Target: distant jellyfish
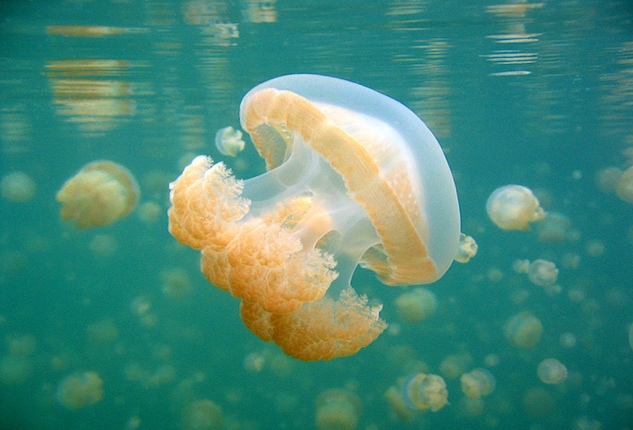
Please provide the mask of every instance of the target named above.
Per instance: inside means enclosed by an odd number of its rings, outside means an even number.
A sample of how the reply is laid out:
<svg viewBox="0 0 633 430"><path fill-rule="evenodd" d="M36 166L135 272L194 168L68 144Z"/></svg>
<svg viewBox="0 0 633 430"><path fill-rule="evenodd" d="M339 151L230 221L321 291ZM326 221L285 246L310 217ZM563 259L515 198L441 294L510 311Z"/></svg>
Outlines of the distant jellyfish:
<svg viewBox="0 0 633 430"><path fill-rule="evenodd" d="M21 355L17 355L13 356L5 356L0 359L0 383L7 385L19 385L27 381L32 376L34 369L34 363L30 357Z"/></svg>
<svg viewBox="0 0 633 430"><path fill-rule="evenodd" d="M404 382L402 388L402 395L409 408L417 410L430 409L434 412L439 410L448 403L448 394L445 381L441 376L432 374L417 373L409 376Z"/></svg>
<svg viewBox="0 0 633 430"><path fill-rule="evenodd" d="M87 329L87 338L92 344L99 345L111 345L119 338L119 330L114 320L107 318L88 325Z"/></svg>
<svg viewBox="0 0 633 430"><path fill-rule="evenodd" d="M138 184L130 171L124 167L111 161L95 161L86 165L74 176L67 181L57 194L57 200L62 203L61 214L62 218L67 221L74 221L78 228L85 229L109 224L128 214L135 207L140 194Z"/></svg>
<svg viewBox="0 0 633 430"><path fill-rule="evenodd" d="M633 203L633 166L631 166L621 175L616 186L615 190L618 197L622 200L629 203Z"/></svg>
<svg viewBox="0 0 633 430"><path fill-rule="evenodd" d="M470 399L478 399L487 396L493 392L496 386L496 382L494 377L487 369L479 368L467 373L463 374L460 379L462 392Z"/></svg>
<svg viewBox="0 0 633 430"><path fill-rule="evenodd" d="M319 75L287 75L262 83L248 92L240 104L241 125L266 163L267 173L241 181L223 163L198 155L170 185L169 232L182 243L202 252L201 269L210 283L242 300L239 313L246 327L263 340L275 342L288 355L305 361L325 360L352 355L375 340L388 326L379 316L381 305L370 305L369 299L356 293L350 282L358 264L375 272L383 284L397 286L433 283L445 274L456 255L460 229L458 201L452 175L439 143L420 119L405 106L380 93L348 81Z"/></svg>
<svg viewBox="0 0 633 430"><path fill-rule="evenodd" d="M402 396L402 392L395 386L390 386L383 396L387 402L391 411L392 411L398 420L404 422L411 422L415 417L415 411L409 407Z"/></svg>
<svg viewBox="0 0 633 430"><path fill-rule="evenodd" d="M36 188L36 184L30 176L20 170L4 175L0 181L0 187L2 195L5 199L15 202L25 202L31 200L35 194Z"/></svg>
<svg viewBox="0 0 633 430"><path fill-rule="evenodd" d="M163 209L158 203L151 201L139 205L138 212L138 216L141 221L146 224L150 224L155 222L164 214Z"/></svg>
<svg viewBox="0 0 633 430"><path fill-rule="evenodd" d="M316 409L316 426L318 430L354 430L361 416L362 410L360 399L354 394L346 390L340 389L330 389L320 394L317 399Z"/></svg>
<svg viewBox="0 0 633 430"><path fill-rule="evenodd" d="M224 415L221 407L211 400L207 399L199 399L192 402L185 406L181 414L181 430L219 430L224 428Z"/></svg>
<svg viewBox="0 0 633 430"><path fill-rule="evenodd" d="M244 149L245 143L242 139L242 132L230 126L218 130L216 134L215 139L215 144L220 153L227 156L236 157L238 153Z"/></svg>
<svg viewBox="0 0 633 430"><path fill-rule="evenodd" d="M538 259L529 264L527 271L528 278L533 284L541 286L548 286L554 284L558 277L558 269L554 263L543 259Z"/></svg>
<svg viewBox="0 0 633 430"><path fill-rule="evenodd" d="M622 175L622 170L616 167L611 166L606 168L601 169L596 176L596 183L598 187L602 192L607 193L611 193L615 192L616 187L619 180Z"/></svg>
<svg viewBox="0 0 633 430"><path fill-rule="evenodd" d="M545 389L540 387L533 387L524 392L522 399L522 405L524 410L531 416L537 418L543 418L551 415L556 409L556 402L551 393Z"/></svg>
<svg viewBox="0 0 633 430"><path fill-rule="evenodd" d="M186 298L191 294L192 288L190 277L188 272L182 268L174 267L176 268L168 268L163 270L160 275L162 282L161 290L166 297L173 300L180 300Z"/></svg>
<svg viewBox="0 0 633 430"><path fill-rule="evenodd" d="M539 379L543 382L547 384L558 384L566 380L568 374L566 366L556 359L552 358L548 358L540 362L537 368L537 372Z"/></svg>
<svg viewBox="0 0 633 430"><path fill-rule="evenodd" d="M460 376L465 373L467 368L472 360L470 355L461 354L459 355L450 355L446 357L441 361L440 366L440 370L443 376L448 379L454 379Z"/></svg>
<svg viewBox="0 0 633 430"><path fill-rule="evenodd" d="M519 185L507 185L494 190L489 197L486 204L486 208L489 218L500 228L506 230L525 230L529 229L529 224L540 220L544 218L545 214L538 200L530 189Z"/></svg>
<svg viewBox="0 0 633 430"><path fill-rule="evenodd" d="M469 261L473 257L477 254L478 246L475 240L470 236L460 233L460 238L456 255L455 260L461 263L465 263Z"/></svg>
<svg viewBox="0 0 633 430"><path fill-rule="evenodd" d="M506 337L510 344L516 347L526 349L531 349L537 345L541 338L543 327L541 321L530 312L525 311L514 315L506 323L504 329Z"/></svg>
<svg viewBox="0 0 633 430"><path fill-rule="evenodd" d="M543 243L561 244L568 240L569 230L571 223L569 219L565 215L555 212L548 212L543 220L537 224L537 228L538 240Z"/></svg>
<svg viewBox="0 0 633 430"><path fill-rule="evenodd" d="M413 290L402 294L396 298L395 303L397 311L401 318L408 323L413 323L418 322L427 318L435 312L437 305L437 301L435 295L429 290L422 288L417 288Z"/></svg>
<svg viewBox="0 0 633 430"><path fill-rule="evenodd" d="M96 256L100 258L107 258L112 256L117 251L118 247L118 243L115 237L111 235L101 234L94 236L89 245L91 252Z"/></svg>
<svg viewBox="0 0 633 430"><path fill-rule="evenodd" d="M64 378L60 383L57 390L56 395L57 400L65 407L69 409L79 409L96 403L102 400L104 394L103 385L103 381L97 373L93 371L86 371L72 374Z"/></svg>

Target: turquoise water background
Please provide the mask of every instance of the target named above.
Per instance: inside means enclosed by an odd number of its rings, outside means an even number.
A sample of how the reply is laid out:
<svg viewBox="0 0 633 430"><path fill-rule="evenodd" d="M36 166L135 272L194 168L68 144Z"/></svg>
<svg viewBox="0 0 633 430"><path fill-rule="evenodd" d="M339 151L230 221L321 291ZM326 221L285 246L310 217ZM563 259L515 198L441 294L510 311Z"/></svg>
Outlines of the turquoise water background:
<svg viewBox="0 0 633 430"><path fill-rule="evenodd" d="M633 146L633 6L629 0L548 1L499 3L495 0L359 1L213 1L209 0L7 1L0 4L0 177L18 170L30 175L38 189L27 203L0 198L0 427L14 429L182 429L187 403L208 398L223 409L225 429L314 429L318 394L334 387L356 394L363 406L358 429L633 429L633 352L626 336L633 317L633 206L602 190L596 178L605 167L628 168ZM358 82L401 101L421 117L440 141L455 177L461 209L462 231L478 240L479 254L467 264L455 263L442 279L427 287L437 296L438 310L427 320L409 325L398 315L394 301L404 290L381 285L371 273L358 269L352 284L384 307L381 315L391 326L376 341L352 357L309 364L292 359L247 331L239 319L238 300L208 284L199 271L199 253L177 243L167 231L168 186L195 154L206 154L225 162L243 179L263 173L265 165L251 145L235 159L221 155L213 144L216 131L225 126L239 127L239 102L248 89L270 78L291 73L318 73ZM81 231L61 219L55 192L87 162L109 158L129 168L139 181L142 196L137 210L112 225ZM449 355L464 357L468 371L482 367L494 374L497 389L474 408L466 401L458 379L447 379L449 404L437 412L418 413L410 423L398 420L383 397L386 390L417 370L441 375L440 363ZM537 226L527 231L501 231L487 217L484 203L494 188L515 182L533 189L545 210L564 214L571 222L563 243L544 243ZM59 403L59 385L69 374L96 371L103 381L103 400L72 411ZM511 347L503 333L507 319L522 311L531 311L544 325L539 345L528 350ZM517 259L554 261L560 271L556 287L540 288L512 269ZM537 376L536 367L545 358L556 358L566 365L570 376L560 385L545 385Z"/></svg>

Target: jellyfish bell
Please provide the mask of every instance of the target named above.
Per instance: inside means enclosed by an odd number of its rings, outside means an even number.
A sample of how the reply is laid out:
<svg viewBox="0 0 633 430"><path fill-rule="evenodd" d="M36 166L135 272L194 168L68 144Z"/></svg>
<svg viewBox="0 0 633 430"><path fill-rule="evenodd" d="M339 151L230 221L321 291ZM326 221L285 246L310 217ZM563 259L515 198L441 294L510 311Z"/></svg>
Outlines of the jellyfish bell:
<svg viewBox="0 0 633 430"><path fill-rule="evenodd" d="M539 379L543 382L547 384L557 384L561 383L565 381L568 375L567 369L565 365L558 360L554 358L549 358L540 362L537 368L537 372Z"/></svg>
<svg viewBox="0 0 633 430"><path fill-rule="evenodd" d="M3 197L9 201L18 202L25 202L31 200L34 196L37 188L35 183L29 175L20 171L16 171L5 175L4 175L0 181L0 190Z"/></svg>
<svg viewBox="0 0 633 430"><path fill-rule="evenodd" d="M429 409L434 412L436 412L448 403L448 394L445 381L441 376L432 374L417 373L406 378L402 386L402 396L406 403L411 409L418 410Z"/></svg>
<svg viewBox="0 0 633 430"><path fill-rule="evenodd" d="M539 201L530 189L526 187L518 185L507 185L496 189L489 197L486 203L486 208L489 218L500 228L506 230L525 230L529 229L529 224L544 219L545 213L541 207Z"/></svg>
<svg viewBox="0 0 633 430"><path fill-rule="evenodd" d="M129 170L113 161L102 160L88 163L74 176L66 181L57 194L57 200L63 205L60 212L63 219L67 221L74 221L78 228L85 229L109 224L128 214L135 206L139 198L139 188L135 178Z"/></svg>
<svg viewBox="0 0 633 430"><path fill-rule="evenodd" d="M504 327L505 336L511 345L523 349L530 349L535 347L540 341L542 335L543 327L541 321L529 311L524 311L510 317L507 321Z"/></svg>
<svg viewBox="0 0 633 430"><path fill-rule="evenodd" d="M215 138L215 145L221 154L232 157L236 157L238 153L244 149L245 143L242 139L242 132L230 126L228 126L217 131Z"/></svg>
<svg viewBox="0 0 633 430"><path fill-rule="evenodd" d="M240 104L241 124L266 162L268 173L243 181L235 179L225 165L202 156L195 158L171 186L170 232L181 242L202 251L202 270L211 283L241 299L241 316L247 327L264 340L274 340L288 355L305 360L327 359L353 354L373 341L387 326L378 316L381 306L368 306L368 299L357 295L349 284L357 264L373 270L386 285L413 285L433 282L443 276L456 255L460 228L457 198L452 176L439 144L423 122L405 106L369 88L336 78L313 75L289 75L267 81L248 92Z"/></svg>
<svg viewBox="0 0 633 430"><path fill-rule="evenodd" d="M463 374L460 379L462 391L469 399L478 399L487 396L493 392L496 386L496 381L493 375L487 370L482 368L478 368L468 373Z"/></svg>
<svg viewBox="0 0 633 430"><path fill-rule="evenodd" d="M75 410L97 403L102 400L104 393L103 387L103 382L98 373L91 371L79 372L69 375L62 380L59 385L56 394L57 400L66 408Z"/></svg>
<svg viewBox="0 0 633 430"><path fill-rule="evenodd" d="M362 407L359 397L349 391L342 389L329 389L319 394L316 403L317 408L316 413L316 426L318 430L331 430L335 429L344 430L355 430L362 413Z"/></svg>

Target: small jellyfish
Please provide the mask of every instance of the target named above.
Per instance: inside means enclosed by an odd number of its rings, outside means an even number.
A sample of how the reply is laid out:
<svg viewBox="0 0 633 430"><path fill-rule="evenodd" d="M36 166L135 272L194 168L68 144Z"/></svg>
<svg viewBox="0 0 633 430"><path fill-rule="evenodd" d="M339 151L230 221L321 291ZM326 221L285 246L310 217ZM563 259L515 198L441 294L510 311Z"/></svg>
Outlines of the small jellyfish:
<svg viewBox="0 0 633 430"><path fill-rule="evenodd" d="M448 403L448 394L445 381L441 376L432 374L417 373L410 376L406 379L402 387L402 395L409 408L419 410L426 409L430 409L434 412L439 410Z"/></svg>
<svg viewBox="0 0 633 430"><path fill-rule="evenodd" d="M135 206L138 200L140 192L136 180L128 169L111 161L95 161L86 165L74 176L67 181L57 194L57 200L62 203L61 214L62 218L67 221L74 221L78 228L85 229L109 224L128 214Z"/></svg>
<svg viewBox="0 0 633 430"><path fill-rule="evenodd" d="M408 323L413 323L421 321L429 317L435 312L437 305L437 301L435 295L427 289L421 288L417 288L413 290L402 294L396 298L395 303L397 311L401 318Z"/></svg>
<svg viewBox="0 0 633 430"><path fill-rule="evenodd" d="M487 396L493 392L496 386L496 382L494 376L486 369L479 368L467 373L463 374L460 379L462 392L470 399L478 399Z"/></svg>
<svg viewBox="0 0 633 430"><path fill-rule="evenodd" d="M543 259L538 259L529 264L527 271L528 278L533 284L541 286L548 286L554 284L557 279L559 271L554 263Z"/></svg>
<svg viewBox="0 0 633 430"><path fill-rule="evenodd" d="M569 236L570 220L565 215L555 212L548 212L543 220L537 224L537 228L538 240L543 243L561 244L568 240Z"/></svg>
<svg viewBox="0 0 633 430"><path fill-rule="evenodd" d="M551 415L556 409L556 401L551 393L549 393L546 389L539 387L532 387L523 393L522 398L522 405L525 412L529 415L536 418L543 418Z"/></svg>
<svg viewBox="0 0 633 430"><path fill-rule="evenodd" d="M180 300L186 298L191 294L192 288L190 277L188 272L182 268L169 268L163 270L160 275L162 282L161 290L166 297L173 300Z"/></svg>
<svg viewBox="0 0 633 430"><path fill-rule="evenodd" d="M402 396L401 390L394 386L390 386L383 396L387 402L391 410L395 415L398 420L404 422L410 422L414 420L415 416L415 411L409 407Z"/></svg>
<svg viewBox="0 0 633 430"><path fill-rule="evenodd" d="M537 372L539 379L543 382L547 384L558 384L562 382L566 379L568 374L566 366L556 359L552 358L548 358L540 362L537 368Z"/></svg>
<svg viewBox="0 0 633 430"><path fill-rule="evenodd" d="M472 359L469 355L460 354L462 355L450 355L444 358L440 364L440 370L444 377L448 379L454 379L464 374Z"/></svg>
<svg viewBox="0 0 633 430"><path fill-rule="evenodd" d="M221 407L211 400L207 399L199 399L192 402L185 406L181 414L181 428L184 430L219 430L224 428L224 416Z"/></svg>
<svg viewBox="0 0 633 430"><path fill-rule="evenodd" d="M0 383L7 385L19 385L27 381L32 376L34 369L34 363L29 357L20 355L14 356L5 356L0 359Z"/></svg>
<svg viewBox="0 0 633 430"><path fill-rule="evenodd" d="M531 349L537 345L541 338L543 327L541 321L530 312L525 311L514 315L506 323L504 329L505 335L510 344L516 347L526 349Z"/></svg>
<svg viewBox="0 0 633 430"><path fill-rule="evenodd" d="M466 263L473 257L477 254L478 246L475 240L470 236L460 233L460 240L458 246L457 253L455 257L455 260L461 263Z"/></svg>
<svg viewBox="0 0 633 430"><path fill-rule="evenodd" d="M529 229L529 224L540 220L544 218L545 214L538 200L530 189L519 185L507 185L494 190L489 197L486 204L486 208L489 218L500 228L506 230L525 230Z"/></svg>
<svg viewBox="0 0 633 430"><path fill-rule="evenodd" d="M362 410L362 406L359 398L354 394L346 390L340 389L330 389L320 394L317 399L316 406L316 426L318 430L354 430L361 416Z"/></svg>
<svg viewBox="0 0 633 430"><path fill-rule="evenodd" d="M63 379L60 383L57 390L56 395L57 400L65 407L69 409L79 409L99 402L103 397L104 392L102 387L103 382L99 375L93 371L86 371L72 374Z"/></svg>
<svg viewBox="0 0 633 430"><path fill-rule="evenodd" d="M629 203L633 203L633 166L631 166L621 175L617 183L615 190L618 197L622 200Z"/></svg>
<svg viewBox="0 0 633 430"><path fill-rule="evenodd" d="M604 193L611 193L615 192L616 187L619 180L622 174L622 170L616 167L611 166L611 167L604 168L599 171L596 176L596 183L599 189Z"/></svg>
<svg viewBox="0 0 633 430"><path fill-rule="evenodd" d="M422 121L405 106L380 93L347 81L319 75L287 75L262 83L247 93L240 105L241 125L266 163L267 173L241 181L223 164L198 155L170 186L169 232L182 243L202 252L201 269L210 283L242 300L239 313L246 327L263 340L275 342L288 355L305 361L324 360L352 355L375 340L388 326L379 316L381 305L370 306L368 297L357 295L350 283L357 265L373 270L385 285L412 285L432 283L444 275L456 256L460 225L457 197L452 175L438 142Z"/></svg>
<svg viewBox="0 0 633 430"><path fill-rule="evenodd" d="M218 130L216 134L215 139L215 144L220 153L227 156L236 157L238 153L244 149L245 143L242 139L242 132L230 126Z"/></svg>
<svg viewBox="0 0 633 430"><path fill-rule="evenodd" d="M90 242L89 246L92 253L96 256L100 258L107 258L112 256L117 251L118 247L118 243L115 237L111 235L100 234L95 236Z"/></svg>
<svg viewBox="0 0 633 430"><path fill-rule="evenodd" d="M36 185L32 178L24 172L16 171L3 176L0 182L0 187L2 195L5 199L15 202L25 202L31 200L35 194L36 189Z"/></svg>

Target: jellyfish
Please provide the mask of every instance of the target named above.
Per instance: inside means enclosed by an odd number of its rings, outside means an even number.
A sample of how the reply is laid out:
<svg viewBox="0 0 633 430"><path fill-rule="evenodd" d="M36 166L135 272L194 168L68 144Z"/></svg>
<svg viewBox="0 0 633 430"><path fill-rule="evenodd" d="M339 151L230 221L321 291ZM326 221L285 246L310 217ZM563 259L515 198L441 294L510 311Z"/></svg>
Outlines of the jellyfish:
<svg viewBox="0 0 633 430"><path fill-rule="evenodd" d="M530 189L519 185L508 185L495 189L489 197L486 204L486 208L489 218L500 228L506 230L525 230L529 229L529 223L535 222L544 218L545 214L538 200Z"/></svg>
<svg viewBox="0 0 633 430"><path fill-rule="evenodd" d="M543 328L541 321L530 312L528 310L514 315L506 322L505 329L505 335L511 345L519 348L530 349L537 345L541 338Z"/></svg>
<svg viewBox="0 0 633 430"><path fill-rule="evenodd" d="M548 212L542 222L539 222L537 228L538 236L538 240L543 243L550 243L561 244L568 240L569 235L570 221L565 215L555 212Z"/></svg>
<svg viewBox="0 0 633 430"><path fill-rule="evenodd" d="M74 221L78 228L85 229L109 224L128 214L135 207L140 194L138 184L130 171L124 167L113 162L104 160L92 162L86 165L74 176L67 181L57 194L57 200L62 203L61 214L62 218L67 221Z"/></svg>
<svg viewBox="0 0 633 430"><path fill-rule="evenodd" d="M541 286L548 286L553 284L556 282L559 272L554 263L543 259L538 259L530 263L527 269L527 274L528 278L533 284Z"/></svg>
<svg viewBox="0 0 633 430"><path fill-rule="evenodd" d="M354 430L356 427L362 412L362 408L360 400L356 395L346 390L340 389L331 389L321 393L317 399L316 426L318 430Z"/></svg>
<svg viewBox="0 0 633 430"><path fill-rule="evenodd" d="M633 165L627 169L627 170L623 172L618 181L616 185L615 191L618 197L622 200L629 203L633 203Z"/></svg>
<svg viewBox="0 0 633 430"><path fill-rule="evenodd" d="M270 80L252 89L240 103L241 126L249 134L259 154L265 159L268 173L243 181L236 179L225 165L199 155L170 186L169 230L178 241L202 252L201 269L210 283L240 299L240 315L247 328L266 341L274 341L287 355L303 360L322 360L351 355L372 342L387 326L379 316L381 305L370 306L367 297L357 294L349 282L358 264L375 272L385 285L411 285L435 282L447 271L456 253L460 228L457 198L452 175L441 149L431 132L413 112L394 100L368 88L344 80L316 75L290 75Z"/></svg>
<svg viewBox="0 0 633 430"><path fill-rule="evenodd" d="M461 263L467 263L470 259L476 255L478 250L478 246L475 240L470 236L460 233L460 240L458 246L458 250L456 255L455 260Z"/></svg>
<svg viewBox="0 0 633 430"><path fill-rule="evenodd" d="M436 412L448 403L448 394L445 381L441 376L432 374L417 373L409 376L405 381L402 387L402 395L409 408L417 410L430 409L434 412Z"/></svg>
<svg viewBox="0 0 633 430"><path fill-rule="evenodd" d="M568 374L566 366L556 359L552 358L548 358L540 362L537 368L537 373L541 381L547 384L558 384L562 382L566 379Z"/></svg>
<svg viewBox="0 0 633 430"><path fill-rule="evenodd" d="M200 399L190 402L183 410L181 416L181 428L184 430L219 430L224 428L224 415L222 409L216 403L209 399Z"/></svg>
<svg viewBox="0 0 633 430"><path fill-rule="evenodd" d="M3 197L9 201L18 202L25 202L32 199L36 190L36 185L32 178L27 174L20 171L16 171L3 176L0 182L0 189Z"/></svg>
<svg viewBox="0 0 633 430"><path fill-rule="evenodd" d="M244 149L245 143L242 139L242 132L229 126L218 130L215 137L215 145L221 154L233 157L237 157L235 156Z"/></svg>
<svg viewBox="0 0 633 430"><path fill-rule="evenodd" d="M422 288L417 288L409 292L404 293L397 297L395 301L397 311L404 321L408 323L413 323L421 321L427 318L433 314L437 306L437 301L435 295L429 290Z"/></svg>
<svg viewBox="0 0 633 430"><path fill-rule="evenodd" d="M69 409L79 409L99 402L103 397L104 392L102 387L103 382L98 374L93 371L86 371L72 374L63 379L59 384L56 395L57 400L65 407Z"/></svg>
<svg viewBox="0 0 633 430"><path fill-rule="evenodd" d="M486 369L479 368L467 373L463 374L460 379L462 392L470 399L478 399L487 396L493 392L496 386L496 382L494 376Z"/></svg>
<svg viewBox="0 0 633 430"><path fill-rule="evenodd" d="M390 386L383 396L387 402L391 411L393 412L395 416L399 421L408 422L412 422L415 417L414 411L408 406L403 397L401 392L398 388L394 386Z"/></svg>

